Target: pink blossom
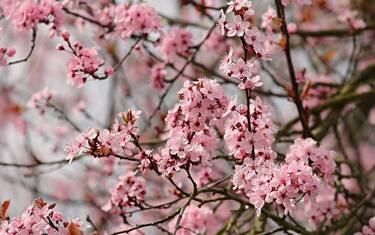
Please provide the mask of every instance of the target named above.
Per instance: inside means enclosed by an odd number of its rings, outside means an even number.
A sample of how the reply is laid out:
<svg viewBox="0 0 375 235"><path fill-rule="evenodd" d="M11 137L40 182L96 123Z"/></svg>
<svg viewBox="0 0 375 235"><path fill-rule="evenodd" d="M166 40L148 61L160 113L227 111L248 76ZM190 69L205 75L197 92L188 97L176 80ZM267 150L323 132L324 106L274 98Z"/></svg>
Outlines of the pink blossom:
<svg viewBox="0 0 375 235"><path fill-rule="evenodd" d="M61 3L57 2L53 0L44 0L40 1L30 0L20 1L6 0L2 0L1 4L4 10L4 14L7 18L11 20L14 25L19 29L29 29L34 28L37 24L42 23L47 24L52 31L52 33L59 30L63 22L64 15Z"/></svg>
<svg viewBox="0 0 375 235"><path fill-rule="evenodd" d="M233 48L231 47L228 53L224 56L223 57L220 63L220 65L219 70L220 70L225 73L228 73L229 71L229 69L233 61L232 59L233 55Z"/></svg>
<svg viewBox="0 0 375 235"><path fill-rule="evenodd" d="M267 31L271 32L274 28L274 20L277 19L277 14L275 10L275 9L270 6L268 6L268 8L266 12L262 15L262 22L261 26L262 28L266 28Z"/></svg>
<svg viewBox="0 0 375 235"><path fill-rule="evenodd" d="M241 37L243 36L250 25L251 24L247 21L242 19L242 17L238 15L236 15L233 22L229 22L224 26L228 29L227 36L230 37L236 36Z"/></svg>
<svg viewBox="0 0 375 235"><path fill-rule="evenodd" d="M111 66L106 67L103 72L104 61L98 55L96 48L87 48L82 46L78 41L73 44L69 41L69 33L65 31L61 33L62 38L67 42L70 51L66 50L63 46L59 46L58 50L63 50L67 51L73 55L68 61L66 65L67 69L67 74L69 78L68 83L70 85L75 85L80 88L82 87L89 78L95 79L102 80L107 78L115 72Z"/></svg>
<svg viewBox="0 0 375 235"><path fill-rule="evenodd" d="M247 44L252 46L252 47L257 54L262 55L266 54L266 51L264 43L266 39L266 38L262 32L255 26L250 30L246 30L245 35L244 37Z"/></svg>
<svg viewBox="0 0 375 235"><path fill-rule="evenodd" d="M170 175L175 171L179 171L182 167L191 164L200 164L207 165L216 149L218 141L214 130L209 126L211 120L217 119L221 118L227 107L229 98L224 95L223 89L216 81L205 79L200 79L195 82L186 81L183 88L179 91L180 103L170 110L165 120L169 133L166 147L161 150L161 157L158 162L160 170L165 174Z"/></svg>
<svg viewBox="0 0 375 235"><path fill-rule="evenodd" d="M251 78L247 77L243 82L238 85L238 86L240 89L244 89L253 90L254 88L262 86L262 84L264 83L260 82L260 77L261 76L257 75Z"/></svg>
<svg viewBox="0 0 375 235"><path fill-rule="evenodd" d="M64 220L61 212L55 211L54 209L57 204L49 204L40 198L33 201L32 205L28 206L24 211L20 217L14 217L1 223L0 224L0 233L6 235L29 234L40 234L63 235L69 235L69 230L68 226L72 222L79 231L85 229L86 226L78 220ZM50 223L52 223L56 227L52 227Z"/></svg>

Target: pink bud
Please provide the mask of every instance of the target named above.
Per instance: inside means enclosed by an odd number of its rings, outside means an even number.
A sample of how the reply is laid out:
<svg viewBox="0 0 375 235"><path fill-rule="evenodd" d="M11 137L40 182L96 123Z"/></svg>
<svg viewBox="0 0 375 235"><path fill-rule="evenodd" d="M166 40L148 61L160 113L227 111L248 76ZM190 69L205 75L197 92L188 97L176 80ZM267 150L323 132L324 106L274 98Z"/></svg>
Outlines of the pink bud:
<svg viewBox="0 0 375 235"><path fill-rule="evenodd" d="M297 30L297 25L294 23L289 23L287 26L288 33L292 34L296 32Z"/></svg>
<svg viewBox="0 0 375 235"><path fill-rule="evenodd" d="M62 38L66 41L68 41L70 37L70 33L67 31L62 31L64 32L60 32L62 33L60 34Z"/></svg>
<svg viewBox="0 0 375 235"><path fill-rule="evenodd" d="M12 57L16 54L16 50L13 48L9 48L7 51L7 55L10 57Z"/></svg>
<svg viewBox="0 0 375 235"><path fill-rule="evenodd" d="M106 68L105 71L106 76L109 76L113 74L114 73L114 69L110 66Z"/></svg>
<svg viewBox="0 0 375 235"><path fill-rule="evenodd" d="M66 49L64 47L62 44L58 44L56 47L56 49L61 51Z"/></svg>

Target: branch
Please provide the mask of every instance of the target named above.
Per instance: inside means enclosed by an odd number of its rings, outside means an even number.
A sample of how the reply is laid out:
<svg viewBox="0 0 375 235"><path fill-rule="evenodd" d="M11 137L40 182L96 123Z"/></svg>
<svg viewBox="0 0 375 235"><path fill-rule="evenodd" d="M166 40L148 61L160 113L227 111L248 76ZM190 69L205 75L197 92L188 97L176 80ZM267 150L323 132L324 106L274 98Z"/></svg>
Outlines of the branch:
<svg viewBox="0 0 375 235"><path fill-rule="evenodd" d="M304 111L302 102L300 97L298 84L297 81L291 56L290 45L290 40L288 30L287 30L285 14L283 5L282 5L280 0L275 0L276 3L278 16L282 21L281 27L282 33L286 40L285 51L285 55L287 62L290 78L290 79L294 93L293 100L297 108L299 114L299 118L301 123L303 127L303 133L304 137L312 137L312 134L309 128L307 120Z"/></svg>
<svg viewBox="0 0 375 235"><path fill-rule="evenodd" d="M33 28L32 30L32 34L31 45L30 49L26 57L23 59L18 60L14 61L8 63L9 66L20 63L25 62L29 61L28 60L31 56L34 50L36 43L37 32L36 28Z"/></svg>
<svg viewBox="0 0 375 235"><path fill-rule="evenodd" d="M360 34L365 31L374 30L375 28L375 22L370 22L365 28L357 29L333 29L316 31L302 30L297 30L297 32L293 35L297 35L303 37L349 37Z"/></svg>

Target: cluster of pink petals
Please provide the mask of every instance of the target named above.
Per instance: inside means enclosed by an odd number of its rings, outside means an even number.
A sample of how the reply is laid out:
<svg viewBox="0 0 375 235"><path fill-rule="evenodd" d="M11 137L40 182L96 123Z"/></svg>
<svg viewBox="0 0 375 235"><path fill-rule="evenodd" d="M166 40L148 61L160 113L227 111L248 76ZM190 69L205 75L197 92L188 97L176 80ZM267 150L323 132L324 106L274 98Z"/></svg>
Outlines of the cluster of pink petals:
<svg viewBox="0 0 375 235"><path fill-rule="evenodd" d="M245 41L247 45L251 47L257 56L265 60L269 60L268 56L270 49L270 44L272 44L272 34L268 34L266 35L255 26L256 25L251 26L253 21L252 16L254 15L254 11L252 9L252 2L247 0L235 0L228 2L228 7L227 14L233 11L233 19L229 20L223 10L221 13L221 17L218 22L220 28L223 35L230 37L241 37ZM273 27L272 23L276 16L276 12L270 7L265 14L264 13L262 26L268 28L267 32L272 31Z"/></svg>
<svg viewBox="0 0 375 235"><path fill-rule="evenodd" d="M169 132L166 147L161 150L161 155L158 160L159 167L162 172L167 175L171 174L175 171L179 171L181 167L200 163L207 164L215 152L218 141L215 130L212 127L212 122L217 119L220 119L226 110L229 100L224 94L223 88L214 80L200 79L194 82L186 81L183 88L179 92L180 102L174 108L169 111L165 121Z"/></svg>
<svg viewBox="0 0 375 235"><path fill-rule="evenodd" d="M277 164L274 158L260 156L256 154L254 158L246 158L243 164L236 166L233 181L234 186L246 195L251 203L256 207L258 215L265 203L270 203L274 202L278 205L283 206L285 214L291 213L292 214L298 209L297 204L299 202L304 204L308 203L312 204L316 202L316 198L320 191L330 183L333 171L331 167L335 165L331 152L327 158L327 151L315 146L315 142L310 139L297 139L294 144L290 146L285 163ZM325 177L320 177L322 172ZM315 160L309 161L310 157ZM319 216L318 212L315 216Z"/></svg>
<svg viewBox="0 0 375 235"><path fill-rule="evenodd" d="M92 129L87 130L75 137L73 141L69 145L65 146L65 153L67 154L70 161L79 154L84 153L89 154L95 157L99 157L124 154L129 156L133 156L133 151L136 147L135 141L138 141L138 137L139 129L134 124L139 116L139 111L128 110L127 112L121 113L119 115L122 119L122 123L115 119L111 129L105 129L101 131Z"/></svg>
<svg viewBox="0 0 375 235"><path fill-rule="evenodd" d="M255 13L252 7L252 1L246 0L232 0L227 3L228 7L227 10L227 14L228 13L232 12L239 13L246 16L251 16Z"/></svg>
<svg viewBox="0 0 375 235"><path fill-rule="evenodd" d="M269 107L261 101L260 97L256 97L255 100L251 100L250 108L249 112L250 116L250 131L247 117L248 113L247 107L244 105L237 105L233 100L233 105L230 105L228 109L228 118L226 122L225 129L224 140L229 154L239 159L250 158L253 154L262 156L262 158L274 159L275 157L271 149L271 146L274 141L274 132L273 123L270 117L271 115Z"/></svg>
<svg viewBox="0 0 375 235"><path fill-rule="evenodd" d="M295 162L288 164L278 165L272 160L265 160L259 157L254 160L250 158L246 158L243 164L236 166L233 178L233 183L236 189L245 194L250 203L254 205L257 211L257 214L260 214L261 210L265 203L270 203L274 202L278 205L283 206L286 214L293 210L293 208L298 201L302 201L305 203L309 200L311 196L316 196L319 183L319 178L313 174L311 167Z"/></svg>
<svg viewBox="0 0 375 235"><path fill-rule="evenodd" d="M136 33L139 34L147 34L151 32L158 32L161 26L160 23L160 19L154 8L148 4L144 3L138 4L131 4L133 5L125 4L120 4L116 6L114 19L115 31L123 38L127 38Z"/></svg>
<svg viewBox="0 0 375 235"><path fill-rule="evenodd" d="M0 48L0 67L7 66L8 62L8 59L14 56L16 52L17 51L13 48ZM1 29L0 31L1 33Z"/></svg>
<svg viewBox="0 0 375 235"><path fill-rule="evenodd" d="M48 25L53 32L58 31L61 26L63 22L64 14L62 9L62 5L58 1L52 0L43 0L39 1L35 0L1 0L0 4L5 16L12 21L13 24L19 29L29 29L33 28L40 23L44 23Z"/></svg>
<svg viewBox="0 0 375 235"><path fill-rule="evenodd" d="M219 69L226 74L231 77L239 81L240 81L239 88L241 89L252 90L259 87L263 84L260 80L260 76L256 75L258 68L252 62L248 61L245 62L245 60L241 58L238 59L237 62L233 61L233 50L232 47L226 56L222 60Z"/></svg>
<svg viewBox="0 0 375 235"><path fill-rule="evenodd" d="M363 226L362 231L363 232L358 232L353 235L371 235L375 234L375 217L373 217L369 220L368 225Z"/></svg>
<svg viewBox="0 0 375 235"><path fill-rule="evenodd" d="M29 108L33 108L37 109L40 115L44 115L46 107L49 103L51 99L55 96L56 92L47 88L44 88L44 89L32 95L32 96L27 103L27 105Z"/></svg>
<svg viewBox="0 0 375 235"><path fill-rule="evenodd" d="M271 33L275 29L276 23L275 25L275 21L277 18L277 14L275 9L270 6L269 6L267 10L262 16L262 22L261 27L266 29L267 32Z"/></svg>
<svg viewBox="0 0 375 235"><path fill-rule="evenodd" d="M145 193L146 195L145 180L141 177L137 177L132 171L126 174L119 177L118 181L115 186L111 189L110 194L111 192L111 198L108 204L104 208L105 210L109 210L116 206L123 208L127 208L136 206L140 206L144 199Z"/></svg>
<svg viewBox="0 0 375 235"><path fill-rule="evenodd" d="M205 234L209 235L214 234L214 232L217 228L217 224L215 218L211 209L205 206L199 207L195 205L191 204L191 205L187 206L182 217L179 228L176 233L176 235L184 235ZM174 232L177 219L175 217L169 224L169 229Z"/></svg>
<svg viewBox="0 0 375 235"><path fill-rule="evenodd" d="M305 139L297 138L294 142L289 148L289 152L286 155L285 161L288 163L295 161L304 164L308 164L324 176L325 180L329 182L333 180L333 174L336 167L336 164L334 160L335 152L327 149L321 146L316 146L317 142L310 138Z"/></svg>
<svg viewBox="0 0 375 235"><path fill-rule="evenodd" d="M76 229L81 230L83 226L78 220L70 221L64 220L62 213L54 210L55 204L49 204L40 198L35 200L29 207L27 207L20 217L14 217L9 220L1 221L0 219L0 234L5 235L15 235L38 234L63 235L69 235L69 227L74 226Z"/></svg>
<svg viewBox="0 0 375 235"><path fill-rule="evenodd" d="M65 48L61 43L57 47L58 50L67 51L71 53L73 57L69 59L66 65L67 69L67 74L69 78L68 83L70 85L77 85L77 87L82 87L86 81L90 78L102 80L107 78L114 73L113 67L109 66L103 69L104 63L103 59L99 58L96 48L87 48L82 45L78 42L72 43L70 41L70 34L65 31L61 33L61 36L67 44L69 49Z"/></svg>
<svg viewBox="0 0 375 235"><path fill-rule="evenodd" d="M171 29L172 30L164 35L163 36L160 45L160 49L162 53L164 58L169 62L171 62L175 60L177 56L185 56L189 55L190 48L192 45L192 33L185 29L176 27Z"/></svg>

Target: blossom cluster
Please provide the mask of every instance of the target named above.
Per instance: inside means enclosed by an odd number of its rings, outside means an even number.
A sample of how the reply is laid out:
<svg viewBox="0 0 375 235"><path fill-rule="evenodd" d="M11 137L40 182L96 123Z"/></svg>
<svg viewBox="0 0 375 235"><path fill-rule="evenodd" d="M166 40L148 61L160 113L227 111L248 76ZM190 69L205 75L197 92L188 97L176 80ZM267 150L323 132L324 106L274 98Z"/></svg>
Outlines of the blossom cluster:
<svg viewBox="0 0 375 235"><path fill-rule="evenodd" d="M229 108L228 118L225 127L224 139L229 154L234 156L235 158L242 159L259 156L262 156L262 158L271 159L271 160L275 159L275 155L272 150L272 145L274 141L274 132L273 123L270 118L271 114L268 105L264 104L259 96L250 101L250 109L244 105L238 105L233 103ZM248 120L247 115L250 115Z"/></svg>
<svg viewBox="0 0 375 235"><path fill-rule="evenodd" d="M239 87L241 89L245 89L250 91L262 85L262 83L260 80L260 76L258 75L259 69L254 62L250 61L246 61L242 58L240 58L236 61L233 60L233 50L231 47L228 53L221 62L220 66L220 70L229 76L239 81L240 82Z"/></svg>
<svg viewBox="0 0 375 235"><path fill-rule="evenodd" d="M199 163L208 164L213 154L215 153L218 140L216 133L212 126L213 121L220 118L224 113L228 104L229 98L225 96L223 88L214 80L200 79L194 82L186 81L183 87L179 92L180 102L174 108L169 111L165 120L168 132L168 138L166 147L161 150L161 156L157 160L161 171L168 175L173 173L173 171L179 171L181 167Z"/></svg>
<svg viewBox="0 0 375 235"><path fill-rule="evenodd" d="M57 47L58 50L66 51L72 54L74 56L69 59L66 65L67 69L67 74L70 79L68 82L69 85L75 85L78 87L82 87L86 81L90 78L102 80L107 78L114 73L113 67L109 66L103 69L104 64L104 60L99 57L96 48L90 48L84 47L81 43L77 42L73 43L70 40L70 33L66 31L61 32L61 36L68 46L66 49L61 43Z"/></svg>
<svg viewBox="0 0 375 235"><path fill-rule="evenodd" d="M74 139L69 145L65 146L65 151L70 161L75 157L82 153L89 154L95 157L101 157L115 155L123 155L132 156L138 140L139 129L134 125L139 116L140 112L138 111L129 110L125 112L118 114L123 119L120 123L116 118L110 130L106 129L101 131L90 128L77 136Z"/></svg>
<svg viewBox="0 0 375 235"><path fill-rule="evenodd" d="M269 60L269 56L272 45L272 39L271 35L263 33L257 26L253 24L253 17L255 13L253 7L252 1L246 0L235 0L228 2L228 8L225 14L223 10L221 13L221 17L218 22L220 28L223 35L230 37L240 37L243 43L246 44L246 50L255 54L259 58L261 58L265 60ZM232 13L232 18L227 17L228 13ZM248 47L252 49L249 51Z"/></svg>
<svg viewBox="0 0 375 235"><path fill-rule="evenodd" d="M17 29L30 29L36 27L40 23L47 24L52 32L53 33L57 31L58 32L63 22L64 18L64 14L62 8L62 4L57 1L51 0L43 0L39 1L35 0L26 0L22 1L18 0L0 0L0 8L2 8L4 15L9 19L10 19Z"/></svg>
<svg viewBox="0 0 375 235"><path fill-rule="evenodd" d="M107 210L111 209L116 206L123 208L125 208L137 206L141 206L141 204L144 200L144 197L146 193L145 184L145 180L141 177L137 177L132 171L126 174L119 177L118 181L115 186L111 189L110 194L111 192L111 198L107 205L104 208Z"/></svg>
<svg viewBox="0 0 375 235"><path fill-rule="evenodd" d="M63 235L68 235L73 233L71 232L76 232L73 234L79 234L85 226L78 220L64 220L62 213L54 210L56 204L49 204L40 198L35 200L29 207L27 207L20 217L14 217L9 220L0 221L0 234L7 235L30 234L40 234Z"/></svg>
<svg viewBox="0 0 375 235"><path fill-rule="evenodd" d="M144 3L138 4L120 4L116 6L114 19L115 31L123 38L127 38L134 34L141 34L137 36L143 36L144 34L148 34L152 32L158 32L161 26L159 17L154 8L148 4Z"/></svg>
<svg viewBox="0 0 375 235"><path fill-rule="evenodd" d="M278 205L283 206L285 214L292 213L295 211L297 202L301 202L305 203L314 202L322 187L326 187L332 177L333 171L335 164L333 157L333 153L320 147L316 147L315 142L311 139L297 139L294 144L290 146L289 150L286 156L285 163L278 164L272 158L255 155L255 158L246 158L243 164L237 166L234 174L233 181L234 186L246 195L259 213L264 204L274 202Z"/></svg>

